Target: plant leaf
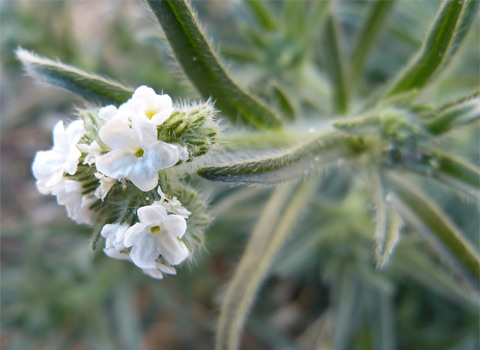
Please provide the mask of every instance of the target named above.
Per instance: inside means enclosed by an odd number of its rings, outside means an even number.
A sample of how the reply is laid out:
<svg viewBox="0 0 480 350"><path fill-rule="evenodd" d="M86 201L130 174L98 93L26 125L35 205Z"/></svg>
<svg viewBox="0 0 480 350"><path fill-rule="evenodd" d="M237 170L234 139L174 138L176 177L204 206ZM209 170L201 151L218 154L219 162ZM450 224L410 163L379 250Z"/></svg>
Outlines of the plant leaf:
<svg viewBox="0 0 480 350"><path fill-rule="evenodd" d="M266 157L256 160L219 165L201 168L197 171L199 175L207 179L214 181L241 183L258 183L269 184L283 182L303 175L313 168L319 168L333 165L343 161L354 154L352 147L356 139L333 133L314 139L314 140L295 147L273 157Z"/></svg>
<svg viewBox="0 0 480 350"><path fill-rule="evenodd" d="M279 85L273 83L272 88L273 92L278 105L283 114L288 120L292 120L296 119L297 115L296 110L293 103L288 95Z"/></svg>
<svg viewBox="0 0 480 350"><path fill-rule="evenodd" d="M376 211L375 248L375 256L378 269L384 266L394 249L399 240L400 220L397 214L391 206L385 199L386 195L382 178L377 169L371 169L369 172L369 182Z"/></svg>
<svg viewBox="0 0 480 350"><path fill-rule="evenodd" d="M441 135L449 131L459 127L471 124L480 120L480 99L478 96L471 99L452 106L441 111L434 117L424 123L425 128L433 135Z"/></svg>
<svg viewBox="0 0 480 350"><path fill-rule="evenodd" d="M352 75L352 80L355 82L358 78L364 67L368 55L380 33L381 28L387 18L395 3L395 0L383 1L385 0L375 0L371 2L368 14L363 23L363 26L358 36L358 39L354 48L351 59Z"/></svg>
<svg viewBox="0 0 480 350"><path fill-rule="evenodd" d="M185 0L147 0L147 1L162 27L175 56L185 73L200 93L206 99L212 97L215 101L216 107L222 111L224 115L234 122L240 122L261 129L281 127L281 121L268 107L236 85L227 73L211 48L204 34L201 30L191 9Z"/></svg>
<svg viewBox="0 0 480 350"><path fill-rule="evenodd" d="M432 26L420 51L414 59L386 91L383 97L388 97L409 91L413 89L421 89L448 63L465 37L475 18L477 11L479 0L467 0L463 1L453 0L445 0L437 14Z"/></svg>
<svg viewBox="0 0 480 350"><path fill-rule="evenodd" d="M458 158L435 150L424 150L423 152L417 151L415 157L406 158L394 165L395 167L410 171L439 181L450 187L454 190L467 195L475 200L480 200L480 170Z"/></svg>
<svg viewBox="0 0 480 350"><path fill-rule="evenodd" d="M474 288L478 290L480 278L480 259L478 254L471 245L448 219L446 215L431 201L411 187L389 177L388 187L393 191L389 194L389 198L405 222L416 230L432 247L438 254L440 258L452 267L460 275L464 277L466 281L470 282Z"/></svg>
<svg viewBox="0 0 480 350"><path fill-rule="evenodd" d="M388 267L394 271L397 271L416 280L429 289L434 291L451 301L461 304L468 309L472 309L472 305L477 307L480 306L480 301L479 294L472 289L467 285L459 283L458 279L452 277L450 271L433 259L427 254L419 248L417 243L410 240L406 237L399 243L401 245L396 253L392 258L392 262Z"/></svg>
<svg viewBox="0 0 480 350"><path fill-rule="evenodd" d="M118 105L127 101L132 96L133 91L117 82L100 76L89 73L68 65L42 57L21 48L16 49L16 56L22 63L28 74L38 80L69 91L81 97L89 102L100 105L107 105L111 104Z"/></svg>
<svg viewBox="0 0 480 350"><path fill-rule="evenodd" d="M328 52L328 59L327 61L333 86L334 106L335 111L341 114L345 114L348 109L348 92L346 82L346 76L344 60L344 56L342 52L339 30L337 22L332 13L327 17L326 28L326 33L327 39L326 52Z"/></svg>
<svg viewBox="0 0 480 350"><path fill-rule="evenodd" d="M280 188L275 191L268 202L252 234L245 251L229 285L222 306L217 329L216 350L234 350L239 348L240 337L246 317L258 291L275 257L298 220L302 212L309 203L309 199L315 193L316 181L311 181L302 184L297 187L290 184ZM286 202L290 203L284 208Z"/></svg>
<svg viewBox="0 0 480 350"><path fill-rule="evenodd" d="M245 3L248 7L251 12L254 16L257 22L261 28L268 31L273 30L277 28L276 20L270 15L271 11L267 7L266 2L259 0L245 0Z"/></svg>

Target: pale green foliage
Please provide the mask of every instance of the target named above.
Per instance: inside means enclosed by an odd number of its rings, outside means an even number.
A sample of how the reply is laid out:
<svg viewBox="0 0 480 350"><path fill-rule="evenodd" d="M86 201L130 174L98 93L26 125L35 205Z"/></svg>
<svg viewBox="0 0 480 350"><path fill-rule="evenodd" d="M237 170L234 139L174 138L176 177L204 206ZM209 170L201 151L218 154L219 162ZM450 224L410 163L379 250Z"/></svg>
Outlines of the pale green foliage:
<svg viewBox="0 0 480 350"><path fill-rule="evenodd" d="M478 252L431 195L425 190L434 180L455 194L479 201L480 171L467 155L461 160L442 137L466 126L477 127L480 113L478 92L461 91L469 96L447 104L428 99L427 85L434 90L436 81L458 51L475 21L479 0L446 0L442 2L421 46L405 68L388 74L389 81L371 94L373 84L362 90L369 58L397 5L392 1L373 1L351 50L347 50L338 3L293 1L269 2L250 0L242 4L250 13L252 22L244 26L243 33L253 49L223 48L219 51L232 60L257 67L261 73L250 81L250 93L229 75L203 32L189 4L184 0L147 0L161 26L175 57L186 76L205 99L212 98L221 118L260 130L256 133L246 133L235 125L219 138L215 156L192 162L191 176L199 175L207 180L239 184L271 185L289 181L275 189L259 218L223 300L217 328L217 350L239 348L243 328L259 291L270 270L277 274L297 272L321 261L322 278L333 294L333 304L314 322L305 342L320 349L325 344L336 349L350 349L355 327L360 327L357 315L360 307L371 316L374 341L377 349L396 349L397 337L394 322L394 288L380 269L391 267L394 271L401 271L457 303L470 307L478 301L480 260ZM19 51L19 57L34 76L72 91L92 102L121 101L126 88L72 68ZM181 140L183 132L192 140L198 125L188 123L179 110L169 122L176 133L163 136ZM206 215L195 217L195 211L204 212L203 203L194 201L191 189L185 188L176 193L202 227L209 221ZM444 265L438 266L430 254L418 248L420 243L413 235L402 236L403 231L419 233ZM323 337L314 331L327 321L334 323L330 337ZM284 242L294 234L302 236L283 251ZM194 156L204 155L205 144L193 145L199 147ZM168 178L164 178L161 186L168 188ZM373 204L375 214L365 210Z"/></svg>

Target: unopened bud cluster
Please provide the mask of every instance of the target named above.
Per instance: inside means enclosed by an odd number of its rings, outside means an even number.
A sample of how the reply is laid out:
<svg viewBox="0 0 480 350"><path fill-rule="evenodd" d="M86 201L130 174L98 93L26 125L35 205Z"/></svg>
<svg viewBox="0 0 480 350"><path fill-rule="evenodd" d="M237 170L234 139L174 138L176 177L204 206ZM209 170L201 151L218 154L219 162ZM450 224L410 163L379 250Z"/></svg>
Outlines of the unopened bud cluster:
<svg viewBox="0 0 480 350"><path fill-rule="evenodd" d="M202 243L203 231L209 221L205 211L205 206L195 191L180 182L176 167L206 153L214 145L218 130L213 118L214 110L210 103L193 106L174 107L168 95L157 95L153 89L141 85L134 93L132 98L117 108L112 105L96 110L81 111L79 120L74 120L66 128L61 120L53 129L54 146L51 150L37 152L32 168L40 193L55 195L59 204L66 206L68 216L79 223L92 225L105 240L104 251L109 257L131 261L149 275L155 278L162 278L164 273L175 274L174 266L180 264L190 256L192 250Z"/></svg>

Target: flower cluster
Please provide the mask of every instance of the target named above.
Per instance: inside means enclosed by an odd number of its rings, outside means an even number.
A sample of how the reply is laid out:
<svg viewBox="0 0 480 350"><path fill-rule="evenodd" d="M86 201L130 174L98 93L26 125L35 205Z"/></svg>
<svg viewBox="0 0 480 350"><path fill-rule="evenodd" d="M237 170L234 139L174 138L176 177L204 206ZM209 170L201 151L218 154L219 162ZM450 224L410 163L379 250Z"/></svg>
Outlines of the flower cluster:
<svg viewBox="0 0 480 350"><path fill-rule="evenodd" d="M59 204L66 206L68 216L79 223L92 225L105 241L105 254L113 258L131 261L149 275L155 278L162 278L164 273L173 275L176 271L172 266L180 264L191 255L191 250L201 243L202 230L208 222L203 205L194 191L181 183L179 166L207 152L215 142L217 128L213 120L214 111L210 103L189 107L175 108L170 97L166 94L158 95L150 87L140 86L129 100L117 107L112 105L96 110L81 111L79 120L73 121L66 128L60 120L53 129L54 144L51 150L37 152L32 167L38 189L43 194L54 194Z"/></svg>

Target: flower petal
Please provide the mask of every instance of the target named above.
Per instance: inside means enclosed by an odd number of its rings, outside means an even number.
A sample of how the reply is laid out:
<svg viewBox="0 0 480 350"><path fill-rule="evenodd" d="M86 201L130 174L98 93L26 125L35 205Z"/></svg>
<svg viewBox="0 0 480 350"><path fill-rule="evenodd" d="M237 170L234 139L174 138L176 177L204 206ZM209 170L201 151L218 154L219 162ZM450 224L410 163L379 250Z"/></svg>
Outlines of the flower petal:
<svg viewBox="0 0 480 350"><path fill-rule="evenodd" d="M179 215L169 215L164 221L163 226L164 230L168 231L168 234L173 237L180 238L185 234L187 226L185 218Z"/></svg>
<svg viewBox="0 0 480 350"><path fill-rule="evenodd" d="M143 269L142 271L147 275L153 278L158 279L163 279L163 275L162 272L155 268L153 269Z"/></svg>
<svg viewBox="0 0 480 350"><path fill-rule="evenodd" d="M167 108L158 113L157 113L150 119L156 124L154 125L159 125L163 124L163 122L169 118L174 110L174 108ZM162 95L165 96L169 96L167 95ZM171 106L171 101L170 104Z"/></svg>
<svg viewBox="0 0 480 350"><path fill-rule="evenodd" d="M174 145L160 141L157 141L154 146L147 150L145 155L154 169L157 170L168 168L174 165L178 162L180 154L179 153L179 149Z"/></svg>
<svg viewBox="0 0 480 350"><path fill-rule="evenodd" d="M158 134L156 126L152 121L146 118L134 117L132 121L132 133L139 144L140 148L144 149L148 149L157 142L157 134Z"/></svg>
<svg viewBox="0 0 480 350"><path fill-rule="evenodd" d="M168 234L163 234L155 236L160 254L164 257L167 262L172 265L177 265L184 261L189 255L189 251L184 243Z"/></svg>
<svg viewBox="0 0 480 350"><path fill-rule="evenodd" d="M160 253L157 245L153 236L149 234L145 234L138 237L130 253L130 256L133 262L139 267L143 269L148 269L155 268L156 263L155 261Z"/></svg>
<svg viewBox="0 0 480 350"><path fill-rule="evenodd" d="M113 118L114 118L118 111L116 107L113 105L109 105L104 107L99 110L98 115L99 118L104 120L107 121Z"/></svg>
<svg viewBox="0 0 480 350"><path fill-rule="evenodd" d="M146 234L143 232L148 229L147 226L141 223L136 223L128 229L125 233L123 245L124 243L125 247L130 247L134 245L141 235Z"/></svg>
<svg viewBox="0 0 480 350"><path fill-rule="evenodd" d="M113 150L123 150L135 152L136 148L138 148L138 143L135 139L131 129L128 124L114 118L110 120L101 127L99 131L99 135L102 141Z"/></svg>
<svg viewBox="0 0 480 350"><path fill-rule="evenodd" d="M135 186L141 190L146 192L152 190L157 186L158 182L158 172L154 170L145 162L138 162L129 168L126 176Z"/></svg>
<svg viewBox="0 0 480 350"><path fill-rule="evenodd" d="M121 151L114 150L104 155L98 157L96 164L97 170L109 177L114 178L118 180L125 178L130 170L132 166L134 166L137 160L134 154L128 153Z"/></svg>
<svg viewBox="0 0 480 350"><path fill-rule="evenodd" d="M137 210L137 214L139 219L142 224L150 226L156 226L161 224L167 217L167 213L164 207L160 205L153 205L141 207Z"/></svg>

